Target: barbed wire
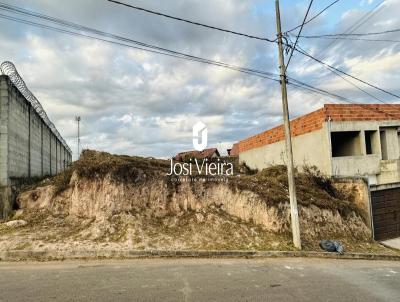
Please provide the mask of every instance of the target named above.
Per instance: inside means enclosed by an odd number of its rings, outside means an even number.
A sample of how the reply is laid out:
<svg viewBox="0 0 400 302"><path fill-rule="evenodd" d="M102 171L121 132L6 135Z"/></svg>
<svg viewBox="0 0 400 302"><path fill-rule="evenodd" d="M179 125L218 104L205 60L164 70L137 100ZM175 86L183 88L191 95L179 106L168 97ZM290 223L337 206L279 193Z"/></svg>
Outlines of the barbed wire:
<svg viewBox="0 0 400 302"><path fill-rule="evenodd" d="M8 61L4 61L0 66L0 71L1 69L2 74L7 75L20 92L30 103L37 113L42 119L44 122L63 145L71 154L72 152L68 145L58 131L54 124L50 120L38 99L34 96L32 92L28 89L26 84L22 78L19 74L15 66L12 62Z"/></svg>

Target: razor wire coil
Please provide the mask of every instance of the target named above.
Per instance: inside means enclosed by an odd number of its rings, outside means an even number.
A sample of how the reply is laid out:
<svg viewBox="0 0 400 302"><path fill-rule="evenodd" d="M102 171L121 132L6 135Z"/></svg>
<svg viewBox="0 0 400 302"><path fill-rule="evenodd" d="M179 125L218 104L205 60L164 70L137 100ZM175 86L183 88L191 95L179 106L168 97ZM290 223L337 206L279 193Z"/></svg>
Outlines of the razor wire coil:
<svg viewBox="0 0 400 302"><path fill-rule="evenodd" d="M72 153L71 149L69 147L54 125L50 120L38 99L34 96L32 92L28 89L26 84L22 78L19 74L15 66L12 62L8 61L4 61L0 66L0 71L1 69L2 74L7 75L20 92L30 103L37 113L42 119L52 132L68 151Z"/></svg>

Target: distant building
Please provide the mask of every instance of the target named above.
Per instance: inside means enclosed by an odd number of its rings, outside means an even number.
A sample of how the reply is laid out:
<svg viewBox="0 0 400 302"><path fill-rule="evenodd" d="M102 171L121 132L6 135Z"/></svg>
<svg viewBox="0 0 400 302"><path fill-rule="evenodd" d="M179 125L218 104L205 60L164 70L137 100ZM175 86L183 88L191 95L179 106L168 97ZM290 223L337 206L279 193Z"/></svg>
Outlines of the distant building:
<svg viewBox="0 0 400 302"><path fill-rule="evenodd" d="M227 149L228 156L233 157L237 157L239 154L239 147L238 143L237 143L233 144L233 145L231 149Z"/></svg>
<svg viewBox="0 0 400 302"><path fill-rule="evenodd" d="M370 190L371 201L375 235L377 239L400 237L400 104L356 104L327 104L320 109L290 121L291 128L294 162L297 167L312 165L317 167L328 176L360 178L365 179ZM255 135L238 142L239 161L254 169L262 169L272 165L285 163L285 138L283 124L264 132Z"/></svg>
<svg viewBox="0 0 400 302"><path fill-rule="evenodd" d="M179 161L184 161L187 159L191 158L204 159L208 158L209 159L220 157L220 153L219 153L217 148L207 148L209 149L205 149L202 151L197 151L195 150L183 152L178 153L174 158L174 160Z"/></svg>

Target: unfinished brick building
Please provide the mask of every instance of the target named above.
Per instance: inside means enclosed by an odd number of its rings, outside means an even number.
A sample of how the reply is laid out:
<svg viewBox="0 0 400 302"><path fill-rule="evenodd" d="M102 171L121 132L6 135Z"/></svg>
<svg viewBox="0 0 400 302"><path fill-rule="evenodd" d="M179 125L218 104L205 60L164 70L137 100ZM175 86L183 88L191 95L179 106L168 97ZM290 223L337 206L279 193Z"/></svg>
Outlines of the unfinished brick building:
<svg viewBox="0 0 400 302"><path fill-rule="evenodd" d="M305 165L314 165L327 175L335 177L358 177L366 180L371 191L372 201L372 208L378 207L379 218L374 216L376 233L383 237L393 237L400 236L400 104L364 104L360 105L346 104L327 104L320 109L291 121L291 130L293 138L293 153L295 165L300 168ZM252 168L262 169L271 165L285 163L285 154L284 129L281 125L274 128L250 137L237 143L239 151L239 160ZM383 225L385 229L377 229L377 225Z"/></svg>

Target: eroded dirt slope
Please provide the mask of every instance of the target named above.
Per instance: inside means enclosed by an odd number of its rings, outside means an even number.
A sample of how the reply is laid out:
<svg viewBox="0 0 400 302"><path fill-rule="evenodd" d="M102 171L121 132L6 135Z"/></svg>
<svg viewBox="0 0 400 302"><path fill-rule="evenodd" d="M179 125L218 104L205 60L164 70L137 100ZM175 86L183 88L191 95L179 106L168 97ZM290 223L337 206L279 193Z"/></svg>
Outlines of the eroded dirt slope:
<svg viewBox="0 0 400 302"><path fill-rule="evenodd" d="M82 249L105 248L147 249L228 249L283 250L292 249L286 172L283 166L271 167L253 175L237 174L223 182L177 181L165 176L169 169L169 161L138 157L118 156L87 150L69 170L51 179L44 180L35 187L27 188L18 198L19 209L11 220L24 220L28 224L17 226L0 225L0 249ZM342 241L349 251L380 250L379 246L370 241L370 232L364 221L365 214L352 203L352 192L339 191L334 188L328 179L320 175L316 170L309 169L297 175L299 211L303 243L306 249L318 249L318 240L323 239L337 239Z"/></svg>

